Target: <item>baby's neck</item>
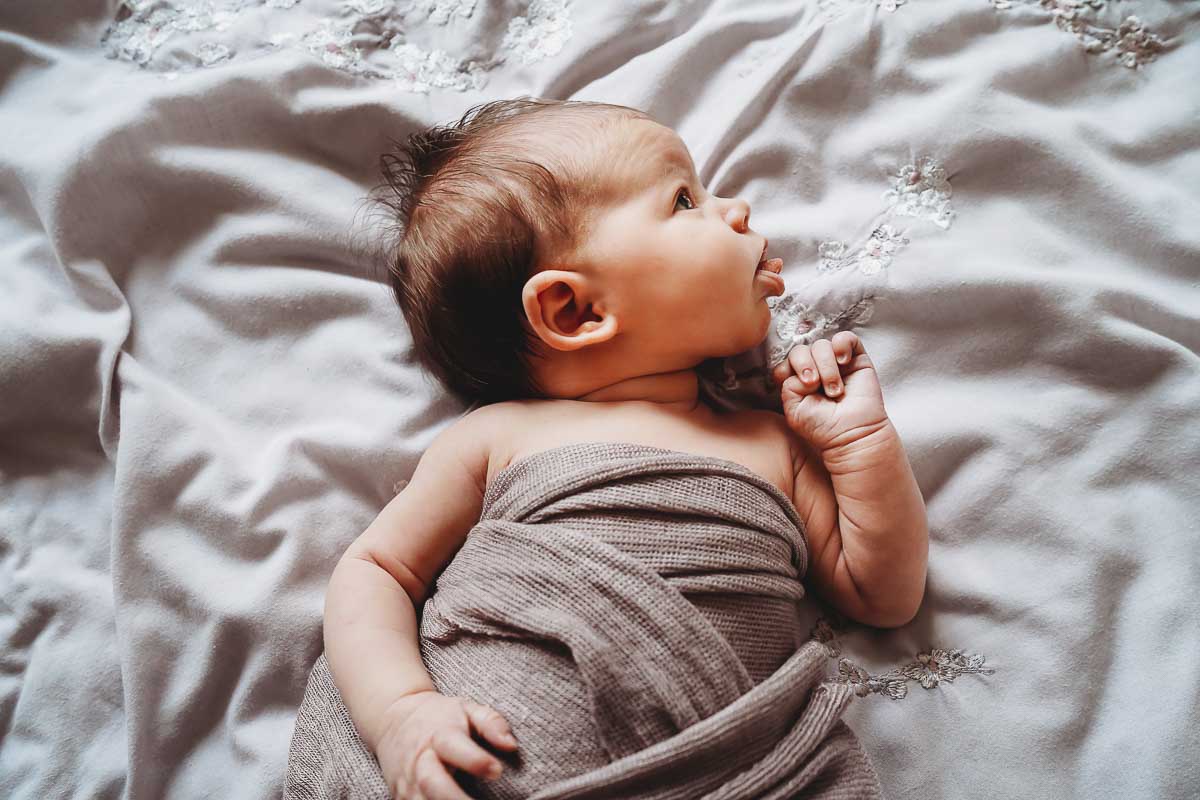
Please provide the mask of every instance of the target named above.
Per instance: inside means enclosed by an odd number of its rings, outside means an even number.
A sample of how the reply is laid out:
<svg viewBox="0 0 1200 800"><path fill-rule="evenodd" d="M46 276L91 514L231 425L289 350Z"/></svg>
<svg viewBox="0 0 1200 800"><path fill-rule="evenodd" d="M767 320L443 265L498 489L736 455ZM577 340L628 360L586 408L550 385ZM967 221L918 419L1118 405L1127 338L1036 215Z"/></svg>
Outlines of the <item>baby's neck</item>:
<svg viewBox="0 0 1200 800"><path fill-rule="evenodd" d="M655 403L678 411L692 411L700 409L698 376L693 368L678 371L639 376L623 379L607 385L597 387L572 398L583 402L630 402L639 401Z"/></svg>

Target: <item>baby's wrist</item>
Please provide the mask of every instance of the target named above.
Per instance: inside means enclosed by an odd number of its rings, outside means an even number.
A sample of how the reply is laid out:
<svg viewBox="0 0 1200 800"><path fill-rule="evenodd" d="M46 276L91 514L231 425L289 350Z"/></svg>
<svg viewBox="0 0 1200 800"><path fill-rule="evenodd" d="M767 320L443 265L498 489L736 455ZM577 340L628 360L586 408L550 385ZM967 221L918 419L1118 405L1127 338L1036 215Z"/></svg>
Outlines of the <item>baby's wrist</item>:
<svg viewBox="0 0 1200 800"><path fill-rule="evenodd" d="M827 469L833 466L840 467L842 472L850 465L863 466L886 454L890 455L895 445L899 445L899 434L889 418L885 416L877 421L866 425L856 426L853 430L837 435L820 447L819 451Z"/></svg>

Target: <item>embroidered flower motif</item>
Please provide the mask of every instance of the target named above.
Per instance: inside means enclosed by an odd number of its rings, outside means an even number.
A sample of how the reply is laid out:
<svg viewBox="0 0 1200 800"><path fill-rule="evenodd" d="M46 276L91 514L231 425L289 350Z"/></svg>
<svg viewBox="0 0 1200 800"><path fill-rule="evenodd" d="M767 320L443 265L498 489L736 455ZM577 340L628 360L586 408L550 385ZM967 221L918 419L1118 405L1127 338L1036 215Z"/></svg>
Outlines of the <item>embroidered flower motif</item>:
<svg viewBox="0 0 1200 800"><path fill-rule="evenodd" d="M838 660L838 672L835 681L853 686L856 696L863 697L872 693L882 693L893 699L903 699L907 694L907 681L903 675L893 670L878 676L871 676L864 669L843 658Z"/></svg>
<svg viewBox="0 0 1200 800"><path fill-rule="evenodd" d="M361 17L378 17L386 15L392 10L395 4L390 0L341 0L342 11L359 15Z"/></svg>
<svg viewBox="0 0 1200 800"><path fill-rule="evenodd" d="M426 93L434 89L470 90L483 88L488 72L512 59L528 64L560 52L572 33L567 0L532 0L523 16L512 18L496 56L481 61L461 60L441 49L424 49L404 37L405 14L423 11L425 20L444 26L455 18L470 18L478 0L411 0L406 4L387 0L337 0L339 15L289 14L287 19L299 21L296 31L279 31L270 17L272 10L294 9L297 0L119 0L115 21L106 30L100 40L107 57L128 61L172 79L190 68L211 66L251 52L274 52L291 46L312 53L328 66L363 77L389 79L408 91ZM195 36L186 36L163 57L155 54L176 35L226 31L247 11L256 11L260 18L224 39L197 42ZM267 35L248 33L264 28L275 31Z"/></svg>
<svg viewBox="0 0 1200 800"><path fill-rule="evenodd" d="M414 0L410 6L414 9L420 9L426 11L429 20L440 25L446 25L452 16L458 16L465 19L471 17L475 8L476 0Z"/></svg>
<svg viewBox="0 0 1200 800"><path fill-rule="evenodd" d="M959 649L947 650L932 647L928 653L919 653L914 661L879 675L872 675L860 666L845 658L839 658L842 651L835 638L846 626L846 620L835 616L832 621L819 617L809 637L821 642L830 658L838 658L837 674L832 680L851 686L859 698L871 694L883 694L896 701L907 696L909 681L916 681L927 690L939 687L943 683L951 683L963 673L994 674L994 669L984 667L984 655L968 655Z"/></svg>
<svg viewBox="0 0 1200 800"><path fill-rule="evenodd" d="M505 50L525 64L530 64L560 52L566 41L572 34L567 0L532 0L524 17L517 17L511 20L501 46Z"/></svg>
<svg viewBox="0 0 1200 800"><path fill-rule="evenodd" d="M891 180L891 187L882 196L889 203L891 214L914 217L928 220L944 230L949 228L955 215L950 204L952 188L947 178L946 170L929 157L923 157L914 164L903 166Z"/></svg>
<svg viewBox="0 0 1200 800"><path fill-rule="evenodd" d="M829 658L837 658L841 653L840 647L836 641L836 634L828 621L823 618L819 618L813 628L810 638L814 639L823 645Z"/></svg>
<svg viewBox="0 0 1200 800"><path fill-rule="evenodd" d="M431 88L448 88L460 91L482 88L486 82L485 69L474 61L463 63L441 50L426 51L414 45L399 42L394 40L390 51L395 57L397 68L393 76L408 91L428 93Z"/></svg>
<svg viewBox="0 0 1200 800"><path fill-rule="evenodd" d="M866 275L873 275L890 265L893 255L898 248L910 241L891 226L885 223L874 229L863 248L846 256L847 245L839 241L822 242L817 249L821 260L817 270L821 272L831 272L850 266L857 266L860 272Z"/></svg>
<svg viewBox="0 0 1200 800"><path fill-rule="evenodd" d="M219 8L207 0L196 0L177 9L172 3L155 0L126 0L118 8L117 21L106 30L100 41L108 57L125 59L144 67L158 48L177 33L210 30L224 31L242 8Z"/></svg>
<svg viewBox="0 0 1200 800"><path fill-rule="evenodd" d="M993 7L998 10L1009 10L1015 2L1031 5L1035 1L1042 8L1050 12L1058 28L1076 36L1084 46L1085 52L1100 53L1115 49L1118 62L1127 68L1140 69L1143 65L1152 61L1165 49L1163 41L1145 28L1137 16L1128 16L1114 29L1102 26L1083 15L1086 10L1099 11L1104 10L1107 0L992 0Z"/></svg>
<svg viewBox="0 0 1200 800"><path fill-rule="evenodd" d="M894 12L901 6L905 4L908 0L818 0L818 4L821 11L829 20L834 20L850 10L850 6L873 6L878 9L889 12Z"/></svg>
<svg viewBox="0 0 1200 800"><path fill-rule="evenodd" d="M771 369L783 361L793 347L803 344L809 344L827 335L866 322L872 316L874 296L866 296L835 314L827 315L800 302L797 294L792 293L774 298L768 298L774 321L772 328L768 330L767 369Z"/></svg>
<svg viewBox="0 0 1200 800"><path fill-rule="evenodd" d="M926 689L934 688L944 681L951 684L961 674L972 673L994 674L993 669L983 667L985 657L981 655L966 655L960 650L945 650L934 648L928 653L918 654L917 660L904 666L901 670L906 678L917 681Z"/></svg>

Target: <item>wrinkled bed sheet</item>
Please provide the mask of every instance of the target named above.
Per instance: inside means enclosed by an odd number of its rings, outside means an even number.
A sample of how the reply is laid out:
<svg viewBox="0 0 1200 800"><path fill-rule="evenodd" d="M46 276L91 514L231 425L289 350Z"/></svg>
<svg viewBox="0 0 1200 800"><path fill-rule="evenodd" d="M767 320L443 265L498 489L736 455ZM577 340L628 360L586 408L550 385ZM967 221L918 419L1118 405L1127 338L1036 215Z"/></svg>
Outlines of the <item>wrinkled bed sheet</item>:
<svg viewBox="0 0 1200 800"><path fill-rule="evenodd" d="M680 132L710 190L750 200L754 225L786 261L773 347L853 328L871 352L930 510L928 600L912 625L883 633L809 613L833 673L860 691L847 713L892 798L1184 798L1200 793L1195 755L1200 701L1200 360L1200 3L1043 0L664 2L286 0L172 3L155 0L12 0L0 8L0 797L267 798L279 795L295 712L320 645L323 588L338 556L400 487L433 437L464 410L410 360L408 333L364 245L380 224L364 202L389 139L456 117L479 101L522 94L604 100L639 106ZM717 365L728 401L754 403L752 355Z"/></svg>

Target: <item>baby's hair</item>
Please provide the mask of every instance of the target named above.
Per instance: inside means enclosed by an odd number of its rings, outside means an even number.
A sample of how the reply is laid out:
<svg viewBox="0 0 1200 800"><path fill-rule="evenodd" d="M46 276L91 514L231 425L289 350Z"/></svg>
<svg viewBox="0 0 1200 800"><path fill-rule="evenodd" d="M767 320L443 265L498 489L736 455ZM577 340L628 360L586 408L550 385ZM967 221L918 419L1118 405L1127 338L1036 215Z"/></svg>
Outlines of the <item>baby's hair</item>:
<svg viewBox="0 0 1200 800"><path fill-rule="evenodd" d="M379 158L386 185L378 201L388 208L395 234L382 253L391 286L411 332L415 358L461 398L486 404L507 400L546 397L530 371L536 338L526 320L520 294L527 279L545 266L569 259L585 238L591 212L607 201L606 187L587 166L601 153L599 130L615 119L647 116L635 109L602 103L519 98L475 105L456 122L412 133L404 143L390 138L393 148ZM584 125L568 125L583 115Z"/></svg>

